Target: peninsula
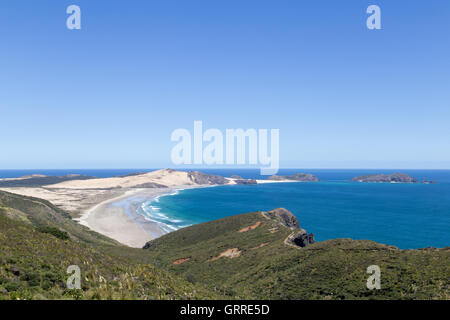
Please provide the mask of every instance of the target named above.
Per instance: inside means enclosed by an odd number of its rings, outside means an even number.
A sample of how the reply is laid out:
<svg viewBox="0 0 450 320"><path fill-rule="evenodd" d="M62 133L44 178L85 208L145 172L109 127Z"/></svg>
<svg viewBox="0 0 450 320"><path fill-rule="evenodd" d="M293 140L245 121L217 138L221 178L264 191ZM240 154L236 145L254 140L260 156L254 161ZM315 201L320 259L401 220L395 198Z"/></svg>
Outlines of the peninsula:
<svg viewBox="0 0 450 320"><path fill-rule="evenodd" d="M168 232L158 222L144 218L138 211L140 205L143 201L188 188L200 188L221 185L250 185L264 183L286 182L291 181L287 179L271 180L244 179L235 175L231 178L208 174L197 171L181 171L170 169L152 171L107 178L98 178L86 176L72 175L57 177L34 175L11 179L0 179L0 190L26 196L44 199L70 214L72 218L90 229L128 246L140 248L147 242Z"/></svg>

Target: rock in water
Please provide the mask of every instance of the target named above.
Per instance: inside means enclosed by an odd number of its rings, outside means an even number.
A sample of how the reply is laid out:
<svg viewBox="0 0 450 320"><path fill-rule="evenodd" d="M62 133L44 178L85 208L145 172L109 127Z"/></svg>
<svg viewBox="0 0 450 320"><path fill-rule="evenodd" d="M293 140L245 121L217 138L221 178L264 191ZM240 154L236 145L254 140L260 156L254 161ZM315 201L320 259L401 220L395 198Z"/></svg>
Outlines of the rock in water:
<svg viewBox="0 0 450 320"><path fill-rule="evenodd" d="M258 182L254 179L243 179L239 180L235 180L235 183L241 185L256 185L257 183Z"/></svg>
<svg viewBox="0 0 450 320"><path fill-rule="evenodd" d="M303 182L318 182L319 180L317 177L311 174L297 173L298 174L288 175L273 175L267 178L267 180L271 180L275 181L286 180L296 181Z"/></svg>
<svg viewBox="0 0 450 320"><path fill-rule="evenodd" d="M360 176L353 178L352 181L363 182L387 183L418 183L418 180L409 176L409 175L401 173L397 173L389 175L382 174L368 175Z"/></svg>

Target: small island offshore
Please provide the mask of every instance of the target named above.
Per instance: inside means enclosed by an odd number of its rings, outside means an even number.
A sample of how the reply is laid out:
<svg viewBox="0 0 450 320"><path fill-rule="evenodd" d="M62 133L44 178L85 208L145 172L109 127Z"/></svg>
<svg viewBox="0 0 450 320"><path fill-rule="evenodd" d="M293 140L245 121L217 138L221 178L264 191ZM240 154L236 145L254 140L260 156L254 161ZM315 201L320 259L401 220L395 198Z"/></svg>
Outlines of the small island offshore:
<svg viewBox="0 0 450 320"><path fill-rule="evenodd" d="M309 182L319 183L319 179L311 174L272 176L265 180L247 179L234 175L229 178L195 171L180 171L165 169L155 171L105 178L74 175L54 177L35 175L18 178L0 179L0 247L2 263L0 270L0 299L9 299L450 299L450 289L448 279L450 260L450 248L427 248L416 250L401 250L396 247L367 240L335 239L317 242L315 230L306 230L301 227L301 220L288 210L283 208L232 215L225 218L185 227L169 233L159 228L158 222L146 220L139 212L140 200L173 193L177 190L227 185L251 189L253 184ZM64 283L67 279L66 267L74 264L81 267L84 279L80 290L67 290ZM366 287L367 267L376 263L383 271L383 286L381 290L370 290ZM417 183L415 179L403 175L395 174L390 176L378 175L374 178L359 178L355 181L380 182ZM297 216L307 216L305 211Z"/></svg>
<svg viewBox="0 0 450 320"><path fill-rule="evenodd" d="M298 174L288 175L283 175L285 176L279 175L273 175L267 178L267 180L274 181L289 181L308 182L318 182L319 178L311 174L297 173Z"/></svg>
<svg viewBox="0 0 450 320"><path fill-rule="evenodd" d="M409 175L402 173L396 173L394 174L378 174L359 176L352 179L352 181L358 182L381 183L419 183L419 181L415 178L409 176ZM420 182L422 183L431 184L436 183L433 181L429 181L425 179Z"/></svg>
<svg viewBox="0 0 450 320"><path fill-rule="evenodd" d="M319 317L326 312L347 317L386 311L369 301L360 314L347 302L310 302L302 300L446 300L450 302L450 0L414 1L184 1L50 1L17 0L0 2L1 49L0 86L0 306L5 317L21 318L21 312L60 317L78 312L95 318L89 307L128 317L140 307L145 317L188 320L249 318L253 320L284 319L279 313L293 310L294 318ZM122 300L110 303L44 302L31 304L22 300ZM423 308L424 302L399 303L402 315ZM446 303L428 302L430 314ZM126 300L144 300L137 304Z"/></svg>

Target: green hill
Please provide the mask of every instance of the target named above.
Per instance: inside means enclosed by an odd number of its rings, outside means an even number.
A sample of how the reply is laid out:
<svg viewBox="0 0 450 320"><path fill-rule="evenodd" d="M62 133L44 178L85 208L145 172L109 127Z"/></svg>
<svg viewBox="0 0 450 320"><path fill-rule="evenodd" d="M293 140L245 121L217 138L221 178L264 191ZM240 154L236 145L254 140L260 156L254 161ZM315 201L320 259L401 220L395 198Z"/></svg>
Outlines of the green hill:
<svg viewBox="0 0 450 320"><path fill-rule="evenodd" d="M71 220L68 215L45 200L20 196L0 191L0 299L190 299L219 298L220 296L205 290L200 286L196 286L177 276L156 268L142 257L142 250L125 247L108 238L91 231ZM66 290L66 282L69 275L65 272L70 265L77 265L81 268L82 290Z"/></svg>
<svg viewBox="0 0 450 320"><path fill-rule="evenodd" d="M301 232L300 228L290 227L276 215L270 219L262 211L230 217L185 228L149 242L146 246L149 255L154 258L156 264L184 277L192 283L203 284L232 298L257 299L449 299L450 248L441 249L403 250L366 240L356 241L348 239L340 239L314 243L302 248L289 241L289 236ZM378 265L381 269L381 290L370 290L366 288L366 282L369 275L366 271L369 265Z"/></svg>
<svg viewBox="0 0 450 320"><path fill-rule="evenodd" d="M11 193L0 191L0 212L5 217L21 222L25 224L42 230L45 229L55 228L63 232L67 233L70 238L76 240L95 245L119 245L116 241L94 232L72 220L71 216L67 213L54 205L48 201L42 199L18 195Z"/></svg>
<svg viewBox="0 0 450 320"><path fill-rule="evenodd" d="M44 200L0 192L0 299L220 299L224 298L243 299L449 299L450 248L441 249L403 250L369 241L356 241L341 239L313 243L313 236L300 228L298 221L288 210L279 209L269 212L247 213L193 226L176 231L148 243L144 249L132 249L88 229L71 220L68 214ZM67 268L71 265L79 265L82 276L82 290L66 290ZM381 290L367 290L366 285L368 265L378 265L381 269Z"/></svg>
<svg viewBox="0 0 450 320"><path fill-rule="evenodd" d="M95 177L88 176L84 175L72 174L71 175L59 176L46 176L36 175L28 176L17 179L0 179L0 188L24 187L40 187L59 183L67 181L76 180L83 180L94 179Z"/></svg>

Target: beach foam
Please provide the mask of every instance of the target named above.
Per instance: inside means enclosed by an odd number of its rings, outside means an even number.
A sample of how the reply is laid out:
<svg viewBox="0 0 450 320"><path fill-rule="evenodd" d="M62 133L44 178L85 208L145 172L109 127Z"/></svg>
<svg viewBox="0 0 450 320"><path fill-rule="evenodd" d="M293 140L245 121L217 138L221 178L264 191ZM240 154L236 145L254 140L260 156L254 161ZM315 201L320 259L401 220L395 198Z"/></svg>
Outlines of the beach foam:
<svg viewBox="0 0 450 320"><path fill-rule="evenodd" d="M175 231L183 227L188 226L192 224L186 224L186 221L178 218L171 217L171 214L166 212L161 212L161 207L157 205L160 201L161 196L162 197L178 195L181 189L177 189L177 190L163 195L159 195L154 197L149 200L143 202L140 206L141 211L139 213L143 214L143 215L146 220L158 223L161 228L168 233L168 232Z"/></svg>

